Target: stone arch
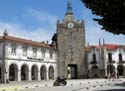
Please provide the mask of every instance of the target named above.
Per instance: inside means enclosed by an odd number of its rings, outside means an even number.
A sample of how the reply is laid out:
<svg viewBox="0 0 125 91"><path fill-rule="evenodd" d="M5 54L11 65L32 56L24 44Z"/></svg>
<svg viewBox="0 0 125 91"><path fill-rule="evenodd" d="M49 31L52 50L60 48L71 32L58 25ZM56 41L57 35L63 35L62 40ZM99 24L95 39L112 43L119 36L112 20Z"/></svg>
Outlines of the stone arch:
<svg viewBox="0 0 125 91"><path fill-rule="evenodd" d="M12 81L17 81L18 77L18 68L17 64L13 63L9 66L9 80Z"/></svg>
<svg viewBox="0 0 125 91"><path fill-rule="evenodd" d="M1 64L0 67L0 83L2 79L1 80L2 69L1 68Z"/></svg>
<svg viewBox="0 0 125 91"><path fill-rule="evenodd" d="M122 65L118 65L117 68L117 73L120 75L118 76L123 76L124 70L124 66Z"/></svg>
<svg viewBox="0 0 125 91"><path fill-rule="evenodd" d="M54 68L55 67L51 66L49 68L49 79L54 79Z"/></svg>
<svg viewBox="0 0 125 91"><path fill-rule="evenodd" d="M37 65L33 65L31 68L31 79L34 80L38 80L38 69Z"/></svg>
<svg viewBox="0 0 125 91"><path fill-rule="evenodd" d="M99 70L97 65L93 66L92 66L90 70L91 70L90 73L91 77L93 78L97 78L98 76L98 70Z"/></svg>
<svg viewBox="0 0 125 91"><path fill-rule="evenodd" d="M46 78L47 74L47 67L44 65L42 65L40 69L40 74L41 80L45 80L47 77Z"/></svg>
<svg viewBox="0 0 125 91"><path fill-rule="evenodd" d="M21 67L21 80L28 80L28 75L29 77L28 72L29 74L29 68L27 64L23 64Z"/></svg>
<svg viewBox="0 0 125 91"><path fill-rule="evenodd" d="M107 68L107 72L108 76L109 74L113 74L115 71L115 66L113 65L108 65Z"/></svg>

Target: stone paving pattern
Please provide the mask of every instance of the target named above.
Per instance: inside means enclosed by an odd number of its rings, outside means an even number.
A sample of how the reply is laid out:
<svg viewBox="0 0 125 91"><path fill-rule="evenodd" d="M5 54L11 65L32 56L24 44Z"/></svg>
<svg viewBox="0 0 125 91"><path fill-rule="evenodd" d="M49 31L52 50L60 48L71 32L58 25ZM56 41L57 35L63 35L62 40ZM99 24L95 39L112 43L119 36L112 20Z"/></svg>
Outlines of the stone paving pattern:
<svg viewBox="0 0 125 91"><path fill-rule="evenodd" d="M0 91L106 91L104 90L109 91L116 91L118 90L112 90L113 89L122 89L120 90L117 91L121 91L125 91L125 83L123 86L123 82L125 82L125 79L119 80L109 80L111 81L104 79L82 79L78 80L68 80L68 82L67 86L57 86L53 87L53 82L54 82L53 80L49 81L32 82L17 83L15 82L16 83L4 84L0 84ZM112 89L110 90L106 90L108 89Z"/></svg>

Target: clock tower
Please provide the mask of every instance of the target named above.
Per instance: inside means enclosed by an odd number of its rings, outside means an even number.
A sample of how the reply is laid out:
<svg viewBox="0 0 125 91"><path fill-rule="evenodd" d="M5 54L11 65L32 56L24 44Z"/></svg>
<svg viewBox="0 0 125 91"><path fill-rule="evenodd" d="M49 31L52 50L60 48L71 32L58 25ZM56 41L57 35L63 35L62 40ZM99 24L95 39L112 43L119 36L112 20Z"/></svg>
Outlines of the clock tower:
<svg viewBox="0 0 125 91"><path fill-rule="evenodd" d="M63 21L59 21L58 19L57 24L57 45L58 59L57 57L58 63L57 61L58 65L58 76L63 76L70 79L83 78L85 78L87 75L87 63L85 59L85 30L84 21L82 20L80 21L75 19L72 11L72 7L70 2L68 2L67 7L67 12L65 13L65 17Z"/></svg>

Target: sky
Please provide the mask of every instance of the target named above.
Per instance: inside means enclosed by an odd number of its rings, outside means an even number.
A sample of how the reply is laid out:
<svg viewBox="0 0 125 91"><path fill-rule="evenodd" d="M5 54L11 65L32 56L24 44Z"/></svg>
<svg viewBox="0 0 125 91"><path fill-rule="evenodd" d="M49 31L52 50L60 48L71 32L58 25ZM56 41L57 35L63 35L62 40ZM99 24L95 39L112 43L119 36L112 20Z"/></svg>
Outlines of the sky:
<svg viewBox="0 0 125 91"><path fill-rule="evenodd" d="M56 33L56 25L57 19L62 20L64 19L66 11L67 3L68 0L0 0L0 36L2 36L5 29L7 30L8 34L8 35L18 37L24 38L41 42L42 41L47 41L51 42L51 39L54 33ZM101 30L101 28L102 27L92 19L98 16L92 15L91 10L87 9L84 5L80 0L70 0L73 9L74 17L79 20L83 19L85 22L86 45L88 43L92 45L98 45L98 42L100 38L102 43L103 38L105 39L105 43L118 44L124 45L125 43L125 35L115 35L111 33L104 31L106 30Z"/></svg>

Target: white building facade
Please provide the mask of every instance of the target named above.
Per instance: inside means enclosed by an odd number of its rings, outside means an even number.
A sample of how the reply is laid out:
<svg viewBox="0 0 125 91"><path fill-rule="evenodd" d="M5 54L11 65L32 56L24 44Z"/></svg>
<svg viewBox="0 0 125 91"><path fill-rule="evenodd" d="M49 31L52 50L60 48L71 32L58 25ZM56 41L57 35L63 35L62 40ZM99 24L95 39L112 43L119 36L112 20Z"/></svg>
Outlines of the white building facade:
<svg viewBox="0 0 125 91"><path fill-rule="evenodd" d="M125 75L125 45L109 44L102 44L104 45L94 46L88 46L87 48L88 58L87 56L88 61L88 65L89 75L90 78L105 77L107 77L112 74L114 73L118 75L119 76L124 77Z"/></svg>
<svg viewBox="0 0 125 91"><path fill-rule="evenodd" d="M55 48L51 46L48 44L37 42L30 40L28 40L20 38L13 37L6 34L5 35L0 37L0 78L1 82L14 81L24 81L41 80L46 80L53 79L57 77L57 71L56 56L56 52Z"/></svg>

